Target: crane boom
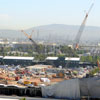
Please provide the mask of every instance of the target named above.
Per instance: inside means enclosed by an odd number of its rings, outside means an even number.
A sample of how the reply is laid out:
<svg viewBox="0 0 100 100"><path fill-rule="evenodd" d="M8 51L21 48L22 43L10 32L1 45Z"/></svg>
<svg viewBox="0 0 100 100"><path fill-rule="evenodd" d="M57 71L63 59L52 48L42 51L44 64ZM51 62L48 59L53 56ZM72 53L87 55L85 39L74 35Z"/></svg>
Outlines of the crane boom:
<svg viewBox="0 0 100 100"><path fill-rule="evenodd" d="M74 48L78 49L80 47L78 45L82 34L85 27L86 22L89 14L93 7L94 3L92 3L87 13L86 14L84 19L80 27L75 39L75 43L76 47Z"/></svg>
<svg viewBox="0 0 100 100"><path fill-rule="evenodd" d="M32 39L32 35L33 34L29 35L23 30L20 31L23 32L27 38L31 41L33 45L37 46L37 43Z"/></svg>

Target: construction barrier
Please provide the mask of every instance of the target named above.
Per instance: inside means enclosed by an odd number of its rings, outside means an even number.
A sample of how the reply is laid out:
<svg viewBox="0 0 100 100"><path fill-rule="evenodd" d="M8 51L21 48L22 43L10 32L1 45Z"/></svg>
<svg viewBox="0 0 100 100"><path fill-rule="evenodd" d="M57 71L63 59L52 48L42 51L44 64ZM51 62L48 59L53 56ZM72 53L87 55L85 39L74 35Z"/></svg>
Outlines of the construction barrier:
<svg viewBox="0 0 100 100"><path fill-rule="evenodd" d="M26 88L22 87L18 87L14 86L15 87L11 86L5 86L7 87L3 86L0 86L0 95L11 95L24 96L37 97L37 96L42 97L41 88L39 87L24 87Z"/></svg>

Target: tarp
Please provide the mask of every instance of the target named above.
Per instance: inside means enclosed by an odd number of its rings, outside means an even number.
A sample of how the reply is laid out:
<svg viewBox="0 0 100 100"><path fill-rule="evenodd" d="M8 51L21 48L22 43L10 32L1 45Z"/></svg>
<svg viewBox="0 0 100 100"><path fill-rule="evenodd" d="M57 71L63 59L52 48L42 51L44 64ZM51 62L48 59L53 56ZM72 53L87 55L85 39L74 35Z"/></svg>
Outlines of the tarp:
<svg viewBox="0 0 100 100"><path fill-rule="evenodd" d="M90 96L92 98L100 98L100 77L94 77L92 78L88 78L80 79L80 94L83 96Z"/></svg>
<svg viewBox="0 0 100 100"><path fill-rule="evenodd" d="M44 82L50 83L50 80L47 78L40 78L41 81Z"/></svg>
<svg viewBox="0 0 100 100"><path fill-rule="evenodd" d="M51 86L41 87L42 89L42 96L45 97L50 97L62 99L62 98L65 99L63 98L70 99L79 99L80 97L80 90L79 83L79 79L72 79L70 80L66 80L64 81Z"/></svg>

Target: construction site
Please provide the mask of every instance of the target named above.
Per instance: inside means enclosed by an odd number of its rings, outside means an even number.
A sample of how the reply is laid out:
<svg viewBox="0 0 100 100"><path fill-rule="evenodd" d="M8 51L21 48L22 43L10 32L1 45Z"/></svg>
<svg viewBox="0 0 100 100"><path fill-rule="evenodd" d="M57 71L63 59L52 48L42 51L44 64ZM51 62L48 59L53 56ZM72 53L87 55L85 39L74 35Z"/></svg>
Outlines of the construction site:
<svg viewBox="0 0 100 100"><path fill-rule="evenodd" d="M62 100L60 99L76 100L80 99L81 100L99 100L100 98L100 49L100 45L98 42L92 43L91 41L91 44L82 42L82 35L84 32L89 15L92 10L94 6L95 1L93 0L88 10L89 11L85 11L85 16L80 26L79 27L76 35L73 35L74 39L72 40L67 40L67 44L65 39L63 35L64 42L62 42L58 37L58 41L56 40L57 36L54 37L49 33L47 40L39 38L39 31L43 31L45 33L40 26L40 30L37 28L31 29L31 31L25 30L20 30L16 31L20 34L20 40L16 38L11 40L8 38L4 38L0 37L0 96L16 96L21 97L24 99L16 99L19 100L26 100L25 98L30 97L35 98L33 97L40 98L39 100L41 100L41 98L50 98L50 100L57 99ZM47 30L49 29L47 26L46 33L47 31L51 32L53 30ZM21 34L22 35L26 38L24 39L21 38ZM27 100L31 100L32 99L27 99ZM54 40L52 39L50 38L54 38ZM53 28L55 28L54 25Z"/></svg>

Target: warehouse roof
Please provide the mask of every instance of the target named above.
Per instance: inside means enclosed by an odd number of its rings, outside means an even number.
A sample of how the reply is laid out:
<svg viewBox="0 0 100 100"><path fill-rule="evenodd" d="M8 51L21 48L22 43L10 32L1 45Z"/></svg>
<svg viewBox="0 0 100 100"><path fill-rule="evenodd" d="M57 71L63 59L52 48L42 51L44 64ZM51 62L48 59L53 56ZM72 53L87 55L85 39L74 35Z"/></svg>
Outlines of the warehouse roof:
<svg viewBox="0 0 100 100"><path fill-rule="evenodd" d="M79 59L81 58L73 57L66 57L65 60L77 61L81 60Z"/></svg>
<svg viewBox="0 0 100 100"><path fill-rule="evenodd" d="M0 100L20 100L18 99L10 99L10 96L9 99L5 98L0 98Z"/></svg>
<svg viewBox="0 0 100 100"><path fill-rule="evenodd" d="M0 56L0 58L3 58L3 56Z"/></svg>
<svg viewBox="0 0 100 100"><path fill-rule="evenodd" d="M11 56L6 56L2 59L12 59L25 60L33 60L35 58L33 57L23 57Z"/></svg>
<svg viewBox="0 0 100 100"><path fill-rule="evenodd" d="M57 60L59 58L57 57L47 57L46 60Z"/></svg>

